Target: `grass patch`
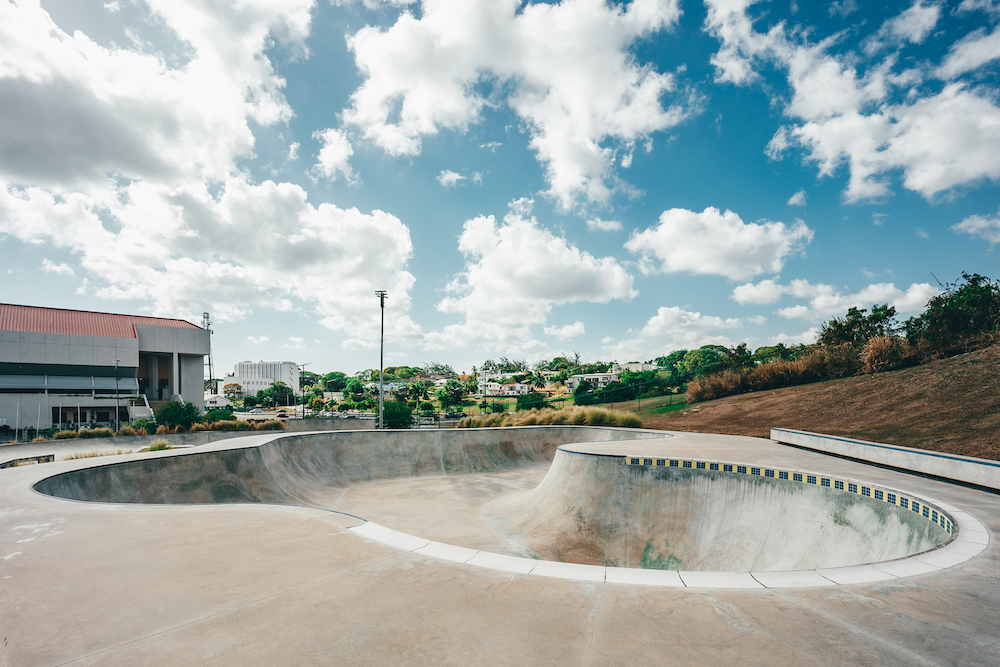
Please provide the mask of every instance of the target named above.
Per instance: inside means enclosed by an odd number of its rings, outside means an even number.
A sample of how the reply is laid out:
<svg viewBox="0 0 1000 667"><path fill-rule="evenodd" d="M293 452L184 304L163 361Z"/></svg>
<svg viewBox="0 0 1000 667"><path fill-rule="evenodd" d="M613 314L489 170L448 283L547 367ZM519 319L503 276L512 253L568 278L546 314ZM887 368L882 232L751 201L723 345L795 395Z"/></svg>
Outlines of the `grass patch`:
<svg viewBox="0 0 1000 667"><path fill-rule="evenodd" d="M467 417L458 422L458 428L502 427L536 425L582 425L627 427L638 428L642 427L642 420L634 414L595 407L572 406L560 410L544 409L540 410L536 409L512 413Z"/></svg>
<svg viewBox="0 0 1000 667"><path fill-rule="evenodd" d="M153 442L147 447L139 450L141 454L141 452L149 452L162 451L172 449L169 443L165 440L158 440Z"/></svg>
<svg viewBox="0 0 1000 667"><path fill-rule="evenodd" d="M87 452L78 452L67 456L65 460L69 460L82 459L96 457L109 456L127 454L131 454L133 450L127 450L119 449L117 450L110 450L104 451L98 450L94 450Z"/></svg>

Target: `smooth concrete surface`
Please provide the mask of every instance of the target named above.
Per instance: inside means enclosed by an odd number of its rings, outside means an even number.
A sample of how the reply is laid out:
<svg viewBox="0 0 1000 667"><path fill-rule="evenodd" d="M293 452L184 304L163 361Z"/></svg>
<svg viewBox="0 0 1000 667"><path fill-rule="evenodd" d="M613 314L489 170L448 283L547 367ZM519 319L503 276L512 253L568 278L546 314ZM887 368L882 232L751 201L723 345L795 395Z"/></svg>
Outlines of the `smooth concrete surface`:
<svg viewBox="0 0 1000 667"><path fill-rule="evenodd" d="M718 460L766 456L792 467L863 479L933 499L957 518L967 515L984 523L962 544L985 547L969 560L944 568L912 559L839 569L837 585L767 588L749 573L679 572L686 587L632 584L614 568L604 568L604 581L585 581L521 573L471 562L504 560L503 549L469 558L463 540L486 540L491 525L482 508L506 494L521 492L544 479L556 438L543 427L533 432L546 444L524 448L520 465L473 468L492 459L490 446L464 458L438 441L436 474L417 448L368 442L382 457L397 456L394 465L383 461L382 476L342 472L337 495L308 489L309 496L333 501L325 508L255 503L173 505L69 500L37 493L31 486L56 474L139 463L187 459L186 463L141 478L144 484L170 485L173 473L190 471L194 449L54 463L0 470L0 602L1 664L34 665L515 664L519 665L728 664L969 664L1000 664L1000 564L993 534L1000 528L1000 498L993 494L752 439L680 434L634 443ZM257 449L264 461L288 435L266 434L197 447L198 455ZM418 537L419 547L404 538L398 548L355 534L368 521L385 527L372 535ZM865 583L871 569L893 569L894 563L908 563L910 571L887 581ZM271 472L273 478L291 474L288 459ZM316 442L292 449L316 457ZM344 462L361 462L361 452L346 451ZM307 466L297 473L306 481L317 471ZM396 435L364 433L363 437L390 440ZM445 509L434 513L435 494ZM584 439L568 430L560 438ZM504 435L493 435L498 452ZM108 483L128 478L104 475Z"/></svg>
<svg viewBox="0 0 1000 667"><path fill-rule="evenodd" d="M788 429L773 428L769 433L772 440L814 450L927 474L972 484L1000 491L1000 462L977 458L839 437Z"/></svg>

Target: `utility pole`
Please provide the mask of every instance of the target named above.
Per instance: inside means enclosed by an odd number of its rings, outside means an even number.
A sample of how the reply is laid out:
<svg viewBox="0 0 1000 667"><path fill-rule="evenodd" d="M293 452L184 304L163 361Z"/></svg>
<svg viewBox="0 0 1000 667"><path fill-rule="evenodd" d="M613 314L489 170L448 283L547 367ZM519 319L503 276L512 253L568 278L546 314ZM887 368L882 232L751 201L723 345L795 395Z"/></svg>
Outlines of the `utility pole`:
<svg viewBox="0 0 1000 667"><path fill-rule="evenodd" d="M120 404L119 381L119 367L120 359L115 359L116 381L116 404L115 427L116 434L120 427L119 423L120 413Z"/></svg>
<svg viewBox="0 0 1000 667"><path fill-rule="evenodd" d="M384 303L388 293L383 290L374 292L380 298L381 318L380 341L379 403L379 413L378 428L383 430L384 426L383 416L384 414L384 381L383 377L384 361Z"/></svg>
<svg viewBox="0 0 1000 667"><path fill-rule="evenodd" d="M218 394L218 390L217 383L214 377L213 361L210 342L209 347L208 361L209 379L209 389L212 394ZM208 332L210 336L213 332L211 327L210 312L203 312L203 323L202 328Z"/></svg>
<svg viewBox="0 0 1000 667"><path fill-rule="evenodd" d="M306 362L298 365L299 375L298 381L300 388L301 395L300 399L303 405L301 413L303 420L305 416L304 412L305 408L305 402L306 396L303 389L302 384L302 371L304 367L311 364L313 362Z"/></svg>

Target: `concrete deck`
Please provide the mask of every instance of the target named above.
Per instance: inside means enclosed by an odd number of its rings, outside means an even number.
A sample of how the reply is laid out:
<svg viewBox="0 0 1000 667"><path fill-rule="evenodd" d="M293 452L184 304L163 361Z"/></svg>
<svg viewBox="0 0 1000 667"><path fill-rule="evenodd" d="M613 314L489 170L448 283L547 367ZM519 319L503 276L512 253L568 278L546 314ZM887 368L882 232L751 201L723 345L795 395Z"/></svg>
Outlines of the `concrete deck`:
<svg viewBox="0 0 1000 667"><path fill-rule="evenodd" d="M581 569L577 580L492 569L490 561L521 554L493 529L482 510L493 499L535 487L545 474L548 462L528 455L522 464L485 472L458 472L442 464L441 472L344 480L334 493L312 493L315 507L239 503L171 505L80 502L41 495L31 485L54 474L130 461L191 456L196 453L235 452L301 436L275 433L240 438L184 450L67 461L0 470L0 665L515 664L519 665L718 664L790 664L969 665L1000 664L1000 553L994 539L967 561L920 575L900 564L893 580L865 583L871 572L861 565L840 584L797 588L711 588L726 583L706 572L696 588L679 588L670 572L647 571L662 581L654 587L608 568L602 582ZM992 536L1000 529L1000 496L755 439L708 435L648 433L650 440L586 445L607 454L661 453L668 456L754 462L866 480L933 499L979 519ZM351 532L366 520L417 539L389 545ZM339 434L368 446L398 433ZM580 430L564 430L563 442L578 442ZM533 452L550 452L551 440ZM455 437L420 433L419 438Z"/></svg>

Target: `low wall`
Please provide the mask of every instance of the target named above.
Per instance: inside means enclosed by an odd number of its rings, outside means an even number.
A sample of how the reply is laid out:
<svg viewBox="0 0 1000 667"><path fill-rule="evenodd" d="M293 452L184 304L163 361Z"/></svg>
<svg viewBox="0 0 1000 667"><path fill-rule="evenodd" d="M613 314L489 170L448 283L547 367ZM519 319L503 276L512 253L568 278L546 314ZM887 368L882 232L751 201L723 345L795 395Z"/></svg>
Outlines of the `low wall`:
<svg viewBox="0 0 1000 667"><path fill-rule="evenodd" d="M287 432L324 431L355 430L375 430L375 420L369 419L332 419L288 419L285 423Z"/></svg>
<svg viewBox="0 0 1000 667"><path fill-rule="evenodd" d="M839 437L781 428L771 428L770 438L780 443L793 445L824 453L828 453L971 484L1000 491L1000 462L970 457Z"/></svg>

